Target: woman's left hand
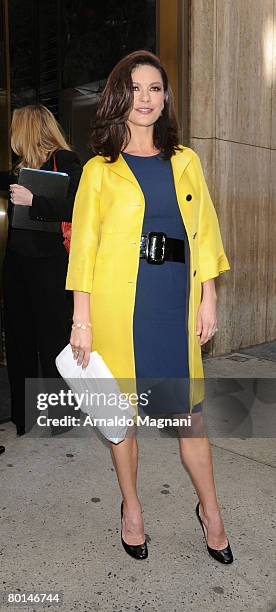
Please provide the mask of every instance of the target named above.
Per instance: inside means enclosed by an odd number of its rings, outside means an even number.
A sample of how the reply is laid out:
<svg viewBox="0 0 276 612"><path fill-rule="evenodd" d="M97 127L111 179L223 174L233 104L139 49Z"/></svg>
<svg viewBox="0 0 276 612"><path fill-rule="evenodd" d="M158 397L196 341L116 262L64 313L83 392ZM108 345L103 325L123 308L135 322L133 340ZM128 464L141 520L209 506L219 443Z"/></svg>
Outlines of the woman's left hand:
<svg viewBox="0 0 276 612"><path fill-rule="evenodd" d="M33 195L30 190L20 185L16 184L11 184L10 187L10 198L12 203L16 205L25 205L32 206L32 203Z"/></svg>
<svg viewBox="0 0 276 612"><path fill-rule="evenodd" d="M207 295L209 296L204 296L198 309L197 317L196 334L200 336L200 345L204 344L212 338L215 332L219 330L217 328L216 305L216 297L212 295Z"/></svg>

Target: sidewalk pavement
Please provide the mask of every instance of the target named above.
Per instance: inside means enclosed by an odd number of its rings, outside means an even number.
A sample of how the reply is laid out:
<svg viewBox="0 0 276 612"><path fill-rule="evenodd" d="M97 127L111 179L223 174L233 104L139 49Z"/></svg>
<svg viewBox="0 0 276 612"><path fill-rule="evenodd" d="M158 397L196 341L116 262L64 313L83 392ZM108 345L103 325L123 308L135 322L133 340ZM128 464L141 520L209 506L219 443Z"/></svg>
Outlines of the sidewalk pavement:
<svg viewBox="0 0 276 612"><path fill-rule="evenodd" d="M80 437L75 431L55 437L43 436L35 438L30 434L17 438L13 423L0 424L0 444L6 445L6 453L0 456L1 488L0 508L1 534L0 548L2 592L63 592L63 611L137 612L276 612L275 506L275 475L276 469L275 431L268 432L265 437L211 437L216 487L225 526L235 558L233 565L222 566L208 555L200 526L195 515L197 497L187 473L180 461L178 439L155 432L149 438L138 434L139 448L138 490L142 505L149 555L148 560L136 561L126 554L120 542L120 492L108 445L94 428ZM253 378L276 380L276 342L222 357L205 359L205 376L228 379ZM1 610L16 612L17 605L0 606ZM24 609L39 611L40 607L34 604ZM51 604L49 610L57 609Z"/></svg>

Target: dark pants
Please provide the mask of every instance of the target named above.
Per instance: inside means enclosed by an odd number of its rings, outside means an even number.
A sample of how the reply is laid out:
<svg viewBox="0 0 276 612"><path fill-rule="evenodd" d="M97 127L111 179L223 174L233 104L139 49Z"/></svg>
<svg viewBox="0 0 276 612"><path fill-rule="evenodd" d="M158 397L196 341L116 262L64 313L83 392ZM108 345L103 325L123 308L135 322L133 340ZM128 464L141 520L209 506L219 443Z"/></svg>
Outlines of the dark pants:
<svg viewBox="0 0 276 612"><path fill-rule="evenodd" d="M17 425L27 426L26 420L34 422L34 418L30 415L30 406L25 405L25 379L38 377L59 379L61 388L67 388L60 377L55 365L55 359L58 354L69 342L72 317L72 293L65 290L65 285L68 261L68 256L65 250L57 254L49 257L33 257L23 256L11 251L7 251L4 262L3 271L4 306L4 320L6 339L6 347L8 374L11 388L11 420ZM61 407L57 407L49 416L62 416ZM69 412L63 408L63 414Z"/></svg>

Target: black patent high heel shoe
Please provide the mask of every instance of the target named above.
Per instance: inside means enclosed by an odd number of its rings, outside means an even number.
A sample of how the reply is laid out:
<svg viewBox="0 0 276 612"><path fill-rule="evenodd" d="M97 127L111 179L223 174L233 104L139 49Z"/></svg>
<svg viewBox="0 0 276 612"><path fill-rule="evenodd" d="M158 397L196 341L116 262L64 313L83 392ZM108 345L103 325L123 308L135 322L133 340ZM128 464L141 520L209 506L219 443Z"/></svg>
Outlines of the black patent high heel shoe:
<svg viewBox="0 0 276 612"><path fill-rule="evenodd" d="M121 507L121 541L124 548L127 553L131 556L136 559L146 559L148 556L147 541L146 543L146 539L143 544L137 545L133 545L127 544L124 540L122 536L122 529L123 507L123 502L122 500Z"/></svg>
<svg viewBox="0 0 276 612"><path fill-rule="evenodd" d="M207 538L205 533L204 526L203 522L199 514L199 507L200 503L199 501L196 507L196 514L201 525L205 539L208 552L213 558L221 563L225 564L229 564L233 562L233 557L229 541L228 539L228 544L226 548L220 550L218 549L214 549L209 546L207 542Z"/></svg>

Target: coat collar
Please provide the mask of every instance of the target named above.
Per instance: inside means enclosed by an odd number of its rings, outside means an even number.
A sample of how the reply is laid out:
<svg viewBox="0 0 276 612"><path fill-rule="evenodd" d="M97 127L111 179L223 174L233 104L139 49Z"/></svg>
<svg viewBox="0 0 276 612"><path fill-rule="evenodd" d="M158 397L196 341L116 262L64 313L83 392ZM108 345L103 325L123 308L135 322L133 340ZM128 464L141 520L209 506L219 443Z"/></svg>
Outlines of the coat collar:
<svg viewBox="0 0 276 612"><path fill-rule="evenodd" d="M187 147L181 146L181 149L172 156L171 160L175 184L177 185L183 173L189 164L192 158L192 150ZM121 154L120 154L117 160L107 165L111 171L126 179L130 181L134 184L141 190L141 188L135 176L131 170L127 163Z"/></svg>

